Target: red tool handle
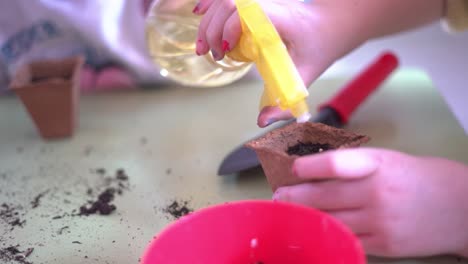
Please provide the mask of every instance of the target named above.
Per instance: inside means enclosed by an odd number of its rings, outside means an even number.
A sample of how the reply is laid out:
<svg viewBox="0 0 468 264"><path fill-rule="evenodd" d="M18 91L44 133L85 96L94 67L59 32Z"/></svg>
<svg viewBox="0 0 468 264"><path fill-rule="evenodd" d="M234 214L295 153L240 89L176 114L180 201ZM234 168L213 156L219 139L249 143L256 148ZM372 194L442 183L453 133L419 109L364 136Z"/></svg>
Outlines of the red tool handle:
<svg viewBox="0 0 468 264"><path fill-rule="evenodd" d="M398 59L392 52L385 52L375 61L371 64L356 77L347 84L330 100L326 103L319 106L319 110L325 107L333 108L338 114L343 124L347 123L351 115L364 100L384 82L397 67L398 65Z"/></svg>

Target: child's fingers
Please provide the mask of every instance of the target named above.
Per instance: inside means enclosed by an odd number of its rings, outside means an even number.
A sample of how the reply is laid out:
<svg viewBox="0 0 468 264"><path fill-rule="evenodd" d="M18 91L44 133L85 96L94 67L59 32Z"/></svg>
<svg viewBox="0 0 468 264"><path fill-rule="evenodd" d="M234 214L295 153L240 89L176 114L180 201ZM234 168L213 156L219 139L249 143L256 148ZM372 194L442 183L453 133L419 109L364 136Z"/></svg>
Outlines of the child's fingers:
<svg viewBox="0 0 468 264"><path fill-rule="evenodd" d="M300 59L295 55L292 55L292 58L301 77L303 81L306 86L309 84L313 83L323 72L326 67L321 65L318 61L318 60L313 63L314 64L306 63L302 63Z"/></svg>
<svg viewBox="0 0 468 264"><path fill-rule="evenodd" d="M326 211L331 210L351 210L366 207L372 199L371 183L365 179L360 180L350 181L341 181L335 180L300 184L291 186L281 187L277 189L272 199L295 203L296 203Z"/></svg>
<svg viewBox="0 0 468 264"><path fill-rule="evenodd" d="M336 219L345 225L350 229L358 236L364 237L372 232L372 224L367 220L370 219L368 216L367 210L363 209L359 209L355 210L342 210L330 212L326 212Z"/></svg>
<svg viewBox="0 0 468 264"><path fill-rule="evenodd" d="M293 163L293 173L300 178L315 179L336 179L340 178L344 179L365 177L373 173L378 169L379 163L379 159L373 155L371 151L367 151L364 149L341 149L343 150L327 151L321 154L310 155L299 158Z"/></svg>
<svg viewBox="0 0 468 264"><path fill-rule="evenodd" d="M227 21L236 10L236 7L234 3L230 1L219 1L214 3L212 7L215 11L206 31L206 39L215 59L218 60L222 59L226 50L223 48L223 31L227 25ZM224 48L226 48L225 44Z"/></svg>
<svg viewBox="0 0 468 264"><path fill-rule="evenodd" d="M203 55L209 52L210 48L210 47L207 40L207 31L212 19L214 18L216 10L216 6L212 5L209 10L205 13L200 22L200 24L198 30L197 40L196 47L196 53L199 55Z"/></svg>
<svg viewBox="0 0 468 264"><path fill-rule="evenodd" d="M193 11L193 13L198 15L202 15L206 13L208 9L209 9L215 0L201 0L194 6Z"/></svg>
<svg viewBox="0 0 468 264"><path fill-rule="evenodd" d="M268 106L270 107L264 107L261 111L258 117L257 122L258 126L263 128L264 127L268 126L278 121L292 119L293 117L290 111L284 111L282 110L278 107Z"/></svg>
<svg viewBox="0 0 468 264"><path fill-rule="evenodd" d="M386 248L388 249L390 245L386 245L385 241L378 236L377 234L372 234L374 235L362 235L358 236L364 249L367 254L372 255L377 255L384 256L389 254L384 254L383 250L381 249Z"/></svg>
<svg viewBox="0 0 468 264"><path fill-rule="evenodd" d="M239 40L242 33L242 29L240 19L237 10L234 10L230 16L227 20L224 26L224 30L222 36L223 44L223 48L224 52L227 52L234 48L238 43Z"/></svg>

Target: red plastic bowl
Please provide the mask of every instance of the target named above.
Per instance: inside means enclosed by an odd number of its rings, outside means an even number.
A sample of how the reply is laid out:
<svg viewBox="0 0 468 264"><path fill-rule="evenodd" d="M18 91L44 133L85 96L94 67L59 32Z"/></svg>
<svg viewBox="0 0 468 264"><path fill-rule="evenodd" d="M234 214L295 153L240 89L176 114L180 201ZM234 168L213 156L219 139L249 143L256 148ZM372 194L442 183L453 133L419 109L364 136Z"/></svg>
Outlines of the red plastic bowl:
<svg viewBox="0 0 468 264"><path fill-rule="evenodd" d="M311 208L285 203L269 201L242 201L213 206L196 212L182 218L172 224L150 243L142 259L141 264L283 264L287 263L298 264L322 263L331 264L364 264L366 261L364 252L357 238L344 226L329 216L317 210Z"/></svg>

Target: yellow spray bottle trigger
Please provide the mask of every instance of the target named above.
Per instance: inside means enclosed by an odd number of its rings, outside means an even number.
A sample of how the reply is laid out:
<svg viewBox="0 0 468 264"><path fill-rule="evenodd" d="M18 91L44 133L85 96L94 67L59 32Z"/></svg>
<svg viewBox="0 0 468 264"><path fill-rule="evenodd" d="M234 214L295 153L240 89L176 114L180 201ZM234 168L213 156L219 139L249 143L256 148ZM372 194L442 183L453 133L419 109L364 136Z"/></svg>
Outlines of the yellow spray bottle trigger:
<svg viewBox="0 0 468 264"><path fill-rule="evenodd" d="M255 63L257 68L265 83L265 88L260 103L260 107L271 106L278 106L284 110L290 110L293 115L300 121L307 121L310 117L308 107L305 100L308 96L308 92L288 52L286 47L273 24L257 2L253 0L234 0L241 20L242 32L239 42L232 51L227 54L230 58L240 61L251 61Z"/></svg>

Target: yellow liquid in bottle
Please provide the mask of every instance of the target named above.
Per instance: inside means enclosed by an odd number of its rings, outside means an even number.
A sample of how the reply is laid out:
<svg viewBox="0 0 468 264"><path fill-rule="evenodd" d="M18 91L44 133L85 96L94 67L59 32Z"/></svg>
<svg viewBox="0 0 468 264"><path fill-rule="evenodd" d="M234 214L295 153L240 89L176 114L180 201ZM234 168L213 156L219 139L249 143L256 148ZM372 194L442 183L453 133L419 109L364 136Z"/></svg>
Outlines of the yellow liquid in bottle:
<svg viewBox="0 0 468 264"><path fill-rule="evenodd" d="M188 86L209 87L226 85L235 81L242 77L248 72L252 65L251 63L239 62L230 59L226 56L222 61L215 61L210 53L203 56L196 56L195 50L198 28L201 17L193 14L192 10L198 1L190 0L158 0L153 4L148 14L146 21L146 37L148 49L153 60L161 69L161 74L177 82Z"/></svg>

